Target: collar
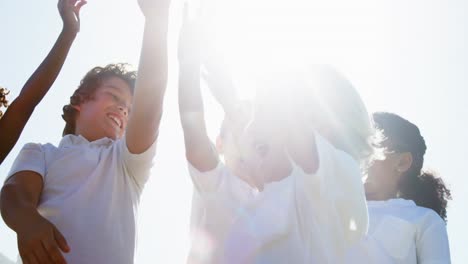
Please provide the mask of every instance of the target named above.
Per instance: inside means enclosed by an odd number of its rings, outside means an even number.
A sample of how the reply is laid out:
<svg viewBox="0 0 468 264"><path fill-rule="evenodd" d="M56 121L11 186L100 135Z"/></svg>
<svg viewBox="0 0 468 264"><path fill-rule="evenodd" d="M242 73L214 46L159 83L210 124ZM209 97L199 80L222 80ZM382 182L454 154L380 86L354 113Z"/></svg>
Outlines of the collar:
<svg viewBox="0 0 468 264"><path fill-rule="evenodd" d="M115 141L111 139L106 137L105 137L91 142L81 135L74 135L70 134L65 136L60 140L59 147L66 147L83 145L102 146L108 146L110 145Z"/></svg>
<svg viewBox="0 0 468 264"><path fill-rule="evenodd" d="M371 207L379 207L392 206L399 207L416 206L415 202L412 200L408 200L400 198L395 198L397 199L391 199L383 201L367 201L368 206Z"/></svg>

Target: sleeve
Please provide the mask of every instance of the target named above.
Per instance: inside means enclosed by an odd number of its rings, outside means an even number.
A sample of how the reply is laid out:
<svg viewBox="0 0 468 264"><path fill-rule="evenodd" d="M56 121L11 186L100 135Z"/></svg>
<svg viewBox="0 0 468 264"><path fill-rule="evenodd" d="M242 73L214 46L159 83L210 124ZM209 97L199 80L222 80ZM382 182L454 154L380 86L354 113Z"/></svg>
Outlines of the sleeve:
<svg viewBox="0 0 468 264"><path fill-rule="evenodd" d="M319 159L319 167L314 174L309 174L303 173L303 178L299 183L304 186L297 186L303 189L311 208L314 212L308 214L316 220L330 238L336 242L333 244L342 250L346 250L350 246L361 239L367 233L368 225L368 216L367 207L360 169L359 165L351 156L344 152L337 149L326 140L319 135L315 133L317 151ZM318 217L316 211L321 212Z"/></svg>
<svg viewBox="0 0 468 264"><path fill-rule="evenodd" d="M449 245L446 227L445 223L438 215L434 215L434 220L423 230L421 235L417 243L417 253L418 263L423 264L447 264L451 263L450 256Z"/></svg>
<svg viewBox="0 0 468 264"><path fill-rule="evenodd" d="M217 166L213 169L205 172L201 172L196 168L188 161L188 170L194 185L197 192L201 194L206 193L213 193L217 191L220 185L223 180L223 176L224 166L222 162L218 162Z"/></svg>
<svg viewBox="0 0 468 264"><path fill-rule="evenodd" d="M368 212L361 170L359 164L350 156L343 152L335 150L336 152L336 162L337 164L335 173L331 174L336 178L334 182L326 186L327 190L334 189L333 195L331 198L341 220L345 233L345 241L350 245L362 239L367 234L369 222Z"/></svg>
<svg viewBox="0 0 468 264"><path fill-rule="evenodd" d="M118 141L119 147L122 154L123 164L129 175L134 181L140 190L142 190L150 175L150 172L153 165L153 160L156 152L157 140L155 140L151 146L147 150L142 153L138 154L134 154L129 151L127 146L125 136L122 139Z"/></svg>
<svg viewBox="0 0 468 264"><path fill-rule="evenodd" d="M46 174L46 167L45 156L41 144L32 143L28 143L22 148L15 160L5 180L5 182L12 176L18 172L23 171L32 171L40 174L43 179L43 181Z"/></svg>

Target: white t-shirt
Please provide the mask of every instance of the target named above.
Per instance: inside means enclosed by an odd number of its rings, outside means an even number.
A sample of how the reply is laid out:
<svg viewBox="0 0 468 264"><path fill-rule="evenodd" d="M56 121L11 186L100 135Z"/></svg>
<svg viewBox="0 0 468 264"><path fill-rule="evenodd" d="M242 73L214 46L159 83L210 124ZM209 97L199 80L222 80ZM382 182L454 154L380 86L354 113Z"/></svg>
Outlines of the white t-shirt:
<svg viewBox="0 0 468 264"><path fill-rule="evenodd" d="M396 264L445 264L450 263L450 254L446 228L446 224L439 215L430 209L418 206L411 200L397 199L393 199L386 201L368 201L369 215L369 231L367 236L355 247L350 252L348 257L349 263L374 263L385 264L389 263Z"/></svg>
<svg viewBox="0 0 468 264"><path fill-rule="evenodd" d="M143 187L149 176L156 147L156 142L142 154L131 154L126 145L125 139L114 141L106 137L89 143L83 136L68 135L63 137L58 147L48 144L43 145L30 143L25 145L16 159L10 172L9 177L17 172L26 170L36 172L43 177L43 190L41 194L38 209L39 213L55 225L64 236L70 246L71 252L64 255L68 263L119 263L126 264L133 263L136 237L136 217L139 200Z"/></svg>
<svg viewBox="0 0 468 264"><path fill-rule="evenodd" d="M359 166L349 155L336 149L320 136L316 134L316 142L320 162L319 169L313 175L305 173L302 169L295 165L290 176L279 181L267 184L262 192L257 192L246 183L232 174L224 165L220 164L214 170L202 173L189 164L189 170L195 186L192 208L191 230L192 234L192 247L187 263L293 263L297 264L306 263L337 263L351 243L360 240L367 230L367 209Z"/></svg>

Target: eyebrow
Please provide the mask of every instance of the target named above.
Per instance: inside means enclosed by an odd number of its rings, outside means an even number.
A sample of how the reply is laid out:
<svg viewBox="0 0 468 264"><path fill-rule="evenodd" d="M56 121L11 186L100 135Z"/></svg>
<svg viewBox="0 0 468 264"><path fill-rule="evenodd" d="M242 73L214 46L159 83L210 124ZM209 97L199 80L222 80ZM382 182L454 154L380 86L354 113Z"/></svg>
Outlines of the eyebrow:
<svg viewBox="0 0 468 264"><path fill-rule="evenodd" d="M112 84L105 84L107 85L103 85L103 87L110 88L114 89L115 90L121 91L122 89Z"/></svg>
<svg viewBox="0 0 468 264"><path fill-rule="evenodd" d="M122 89L116 86L111 84L106 84L108 85L103 85L103 87L108 88L110 88L114 90L119 92L119 97L122 97L123 96L122 92L123 93ZM125 102L127 106L129 112L131 111L132 107L132 101L130 101L130 104L128 104ZM122 100L121 98L120 100Z"/></svg>

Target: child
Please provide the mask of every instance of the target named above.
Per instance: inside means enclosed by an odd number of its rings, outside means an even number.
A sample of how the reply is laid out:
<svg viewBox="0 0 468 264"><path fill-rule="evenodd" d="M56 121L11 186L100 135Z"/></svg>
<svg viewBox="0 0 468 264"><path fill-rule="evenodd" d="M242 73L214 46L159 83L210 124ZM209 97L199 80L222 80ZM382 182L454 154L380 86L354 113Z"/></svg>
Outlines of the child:
<svg viewBox="0 0 468 264"><path fill-rule="evenodd" d="M136 218L139 199L151 169L162 111L162 103L167 81L167 34L169 1L140 0L139 4L146 18L144 36L138 78L135 72L127 71L125 65L119 64L93 68L84 78L70 100L70 104L64 107L64 118L67 123L59 146L35 144L27 144L19 154L3 187L0 201L2 214L7 225L17 233L20 256L25 263L127 263L133 263L135 246ZM132 96L132 88L136 78L136 87Z"/></svg>
<svg viewBox="0 0 468 264"><path fill-rule="evenodd" d="M382 131L385 138L383 145L386 150L385 159L375 161L369 169L365 189L368 202L370 223L368 235L359 246L351 251L350 263L420 263L450 263L450 256L446 226L446 214L447 200L451 198L449 190L441 179L436 177L432 173L422 171L426 149L426 144L417 126L396 114L381 112L373 114L376 127Z"/></svg>
<svg viewBox="0 0 468 264"><path fill-rule="evenodd" d="M16 143L23 129L35 108L48 91L54 82L67 56L73 42L80 28L79 16L81 7L87 3L83 0L74 0L70 1L64 0L59 0L58 7L63 23L63 28L54 46L48 55L24 86L20 94L11 104L0 121L0 131L3 131L0 135L0 164L2 163ZM2 89L2 98L4 98Z"/></svg>
<svg viewBox="0 0 468 264"><path fill-rule="evenodd" d="M231 83L226 80L217 82L220 86L210 87L225 111L225 120L215 149L206 132L202 99L200 89L200 59L196 23L191 23L185 18L180 38L179 47L180 77L179 82L179 104L189 170L195 187L192 214L193 243L188 263L338 263L345 249L364 235L367 229L367 213L363 188L360 176L359 162L365 159L372 151L369 139L372 134L372 127L362 102L352 86L333 71L326 77L333 77L321 87L317 87L317 94L327 101L329 113L317 113L316 126L311 128L310 113L294 114L300 111L292 107L307 99L295 92L291 84L299 85L301 80L292 78L287 82L281 83L285 76L275 75L267 91L259 93L255 103L252 118L249 118L251 111L236 100ZM277 105L266 99L278 87L282 89L290 89L286 93L294 94L289 104ZM339 97L346 96L345 104L339 104L327 97L334 92ZM225 165L219 161L219 154L224 154ZM354 127L350 126L348 119L354 120ZM319 114L333 119L334 124ZM303 83L301 87L312 87ZM207 72L214 72L212 67ZM317 104L317 112L321 109Z"/></svg>

